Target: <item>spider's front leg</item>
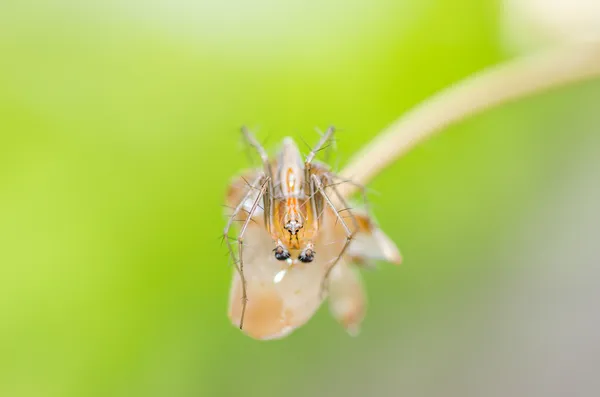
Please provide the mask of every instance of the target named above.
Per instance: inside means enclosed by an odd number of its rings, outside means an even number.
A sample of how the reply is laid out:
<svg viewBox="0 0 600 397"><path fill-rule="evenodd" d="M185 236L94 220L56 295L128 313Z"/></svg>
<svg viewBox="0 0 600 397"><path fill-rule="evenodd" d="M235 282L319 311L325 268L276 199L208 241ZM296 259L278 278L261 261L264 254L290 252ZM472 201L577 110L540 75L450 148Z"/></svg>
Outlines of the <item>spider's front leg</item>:
<svg viewBox="0 0 600 397"><path fill-rule="evenodd" d="M267 152L250 131L244 126L241 130L243 136L247 144L254 148L259 155L261 159L264 174L268 179L265 193L265 197L263 205L263 209L265 226L270 233L272 233L274 229L273 209L274 205L274 182L272 169Z"/></svg>
<svg viewBox="0 0 600 397"><path fill-rule="evenodd" d="M312 239L318 235L320 219L323 211L323 200L317 197L317 188L312 177L316 176L313 167L313 162L318 152L324 148L328 141L332 139L335 130L334 126L330 126L322 136L318 143L313 147L305 159L304 168L304 174L305 192L309 196L304 205L309 204L310 212L308 216L312 225L311 237L304 248L301 252L298 258L301 262L312 262L316 253Z"/></svg>
<svg viewBox="0 0 600 397"><path fill-rule="evenodd" d="M258 207L260 201L263 197L267 189L270 178L261 173L251 185L247 193L236 207L231 215L223 233L225 238L231 259L237 270L240 276L242 287L242 310L239 328L243 329L243 323L247 302L246 280L244 274L243 268L244 264L243 257L243 247L244 235L252 218ZM257 194L249 210L246 210L247 215L244 221L236 239L237 243L238 257L236 258L229 233L235 219L250 199L252 198L253 194ZM255 192L258 188L258 193Z"/></svg>
<svg viewBox="0 0 600 397"><path fill-rule="evenodd" d="M314 188L316 191L322 198L327 206L332 210L336 217L336 222L339 222L343 227L345 235L345 241L341 251L333 260L332 264L328 267L322 280L320 293L323 298L329 276L332 270L338 263L342 259L359 228L358 223L351 211L349 210L353 225L352 226L352 231L344 219L340 214L340 210L337 209L327 193L323 184L317 175L311 175L311 184L314 184ZM346 202L343 198L337 191L334 186L327 186L332 189L342 204L347 208ZM331 177L325 174L324 179L327 181L332 181Z"/></svg>

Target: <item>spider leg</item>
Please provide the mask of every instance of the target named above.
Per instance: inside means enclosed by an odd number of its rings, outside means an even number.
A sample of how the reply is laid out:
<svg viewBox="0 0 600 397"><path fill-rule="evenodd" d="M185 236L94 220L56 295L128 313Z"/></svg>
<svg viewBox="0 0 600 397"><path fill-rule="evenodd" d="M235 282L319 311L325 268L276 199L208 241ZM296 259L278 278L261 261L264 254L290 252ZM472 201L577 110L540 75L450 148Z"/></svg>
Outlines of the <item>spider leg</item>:
<svg viewBox="0 0 600 397"><path fill-rule="evenodd" d="M227 242L227 245L231 259L237 270L240 276L242 284L242 312L240 320L240 329L242 329L247 300L246 282L243 270L243 237L249 224L252 220L252 216L256 210L262 197L266 190L269 178L262 174L260 174L253 183L251 188L240 202L231 215L223 233L224 238ZM241 228L237 238L238 246L238 258L236 259L231 240L229 236L229 232L233 223L245 204L252 196L254 192L254 188L258 188L260 185L260 189L255 199Z"/></svg>
<svg viewBox="0 0 600 397"><path fill-rule="evenodd" d="M244 125L241 129L242 134L248 144L256 150L261 158L265 174L267 178L267 187L264 193L264 201L263 205L264 211L264 218L265 226L270 234L274 229L273 210L274 206L273 201L274 193L272 169L267 152L254 136Z"/></svg>
<svg viewBox="0 0 600 397"><path fill-rule="evenodd" d="M321 296L323 296L326 286L327 281L332 269L334 268L343 256L348 248L357 230L351 231L343 218L339 213L332 201L325 191L322 183L316 175L312 175L312 180L317 190L322 196L328 206L332 209L341 225L344 229L346 234L346 239L343 247L341 251L338 256L334 259L332 264L327 269L323 278L321 286Z"/></svg>
<svg viewBox="0 0 600 397"><path fill-rule="evenodd" d="M378 224L376 220L373 212L373 208L369 199L368 196L369 191L373 192L373 191L360 184L353 181L354 180L344 178L336 174L332 173L329 175L336 181L333 185L337 186L346 183L356 187L361 193L364 207L364 211L365 211L371 225L378 227ZM343 197L338 189L337 197Z"/></svg>
<svg viewBox="0 0 600 397"><path fill-rule="evenodd" d="M335 132L335 128L331 126L326 131L316 145L307 156L305 162L305 182L307 186L314 224L315 232L316 234L318 227L318 219L319 209L317 206L315 186L312 180L313 173L312 172L312 163L319 150L325 145Z"/></svg>
<svg viewBox="0 0 600 397"><path fill-rule="evenodd" d="M343 206L343 210L336 210L338 216L340 212L345 211L349 213L354 227L354 234L359 230L359 224L356 217L349 206L346 200L340 193L335 183L333 182L334 174L329 173L325 173L324 177L327 182L326 188L330 188L333 192L339 202Z"/></svg>
<svg viewBox="0 0 600 397"><path fill-rule="evenodd" d="M335 132L335 128L331 125L322 136L318 143L316 145L311 151L306 158L305 163L305 167L309 168L316 155L331 138Z"/></svg>

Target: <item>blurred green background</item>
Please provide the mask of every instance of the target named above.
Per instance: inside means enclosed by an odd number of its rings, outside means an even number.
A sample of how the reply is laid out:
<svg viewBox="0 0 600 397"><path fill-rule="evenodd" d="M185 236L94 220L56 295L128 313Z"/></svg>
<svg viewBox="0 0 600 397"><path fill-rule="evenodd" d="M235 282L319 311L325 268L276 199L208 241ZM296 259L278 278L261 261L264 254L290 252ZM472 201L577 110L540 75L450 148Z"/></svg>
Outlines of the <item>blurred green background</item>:
<svg viewBox="0 0 600 397"><path fill-rule="evenodd" d="M373 181L371 201L381 225L402 250L405 260L401 267L382 264L378 271L364 273L370 304L361 335L353 339L329 316L326 306L307 325L281 341L259 342L246 337L228 322L226 312L231 273L219 236L224 224L222 201L229 180L248 164L237 128L247 123L272 151L284 135L315 142L315 127L337 126L339 166L390 122L433 93L485 67L513 57L520 51L505 43L502 3L478 0L444 1L311 1L133 2L2 2L0 12L0 396L145 396L470 395L472 377L466 368L476 368L486 349L499 348L494 338L486 336L485 325L493 315L485 302L502 302L513 293L505 283L531 264L514 252L513 243L529 241L523 226L544 201L564 188L557 182L584 149L599 148L600 83L588 82L511 104L468 120L414 150ZM586 169L600 168L599 159Z"/></svg>

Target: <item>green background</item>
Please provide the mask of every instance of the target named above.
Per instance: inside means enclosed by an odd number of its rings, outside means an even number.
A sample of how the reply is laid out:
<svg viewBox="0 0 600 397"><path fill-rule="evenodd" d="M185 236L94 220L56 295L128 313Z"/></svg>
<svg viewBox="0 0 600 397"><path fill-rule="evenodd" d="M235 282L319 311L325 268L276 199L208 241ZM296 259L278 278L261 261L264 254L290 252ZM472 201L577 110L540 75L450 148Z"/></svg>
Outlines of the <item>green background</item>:
<svg viewBox="0 0 600 397"><path fill-rule="evenodd" d="M374 395L432 395L457 381L455 370L469 360L468 352L494 345L477 328L487 319L473 308L525 264L511 255L510 238L520 231L523 220L555 189L555 180L584 146L600 144L593 127L599 123L600 83L584 83L498 108L463 122L411 152L380 175L370 186L380 194L370 196L381 226L399 246L405 259L401 267L381 264L378 271L364 273L370 306L360 337L349 337L324 308L307 324L282 341L258 342L245 336L229 323L226 314L231 269L218 238L224 225L223 200L228 181L249 163L241 145L239 126L248 124L273 152L284 135L316 142L315 128L339 127L337 156L340 165L389 123L431 94L483 68L516 56L502 44L501 4L488 1L256 1L219 2L106 2L2 3L0 11L0 396L251 396Z"/></svg>

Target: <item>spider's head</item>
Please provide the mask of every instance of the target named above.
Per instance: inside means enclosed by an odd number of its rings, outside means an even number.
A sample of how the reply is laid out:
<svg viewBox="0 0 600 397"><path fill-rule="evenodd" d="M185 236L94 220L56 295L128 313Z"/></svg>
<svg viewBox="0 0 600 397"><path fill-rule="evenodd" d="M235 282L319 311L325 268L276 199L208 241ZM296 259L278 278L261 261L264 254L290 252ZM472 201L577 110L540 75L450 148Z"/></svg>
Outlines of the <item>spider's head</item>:
<svg viewBox="0 0 600 397"><path fill-rule="evenodd" d="M285 229L292 235L296 235L299 230L303 228L303 223L299 220L290 220L284 225L284 229Z"/></svg>

